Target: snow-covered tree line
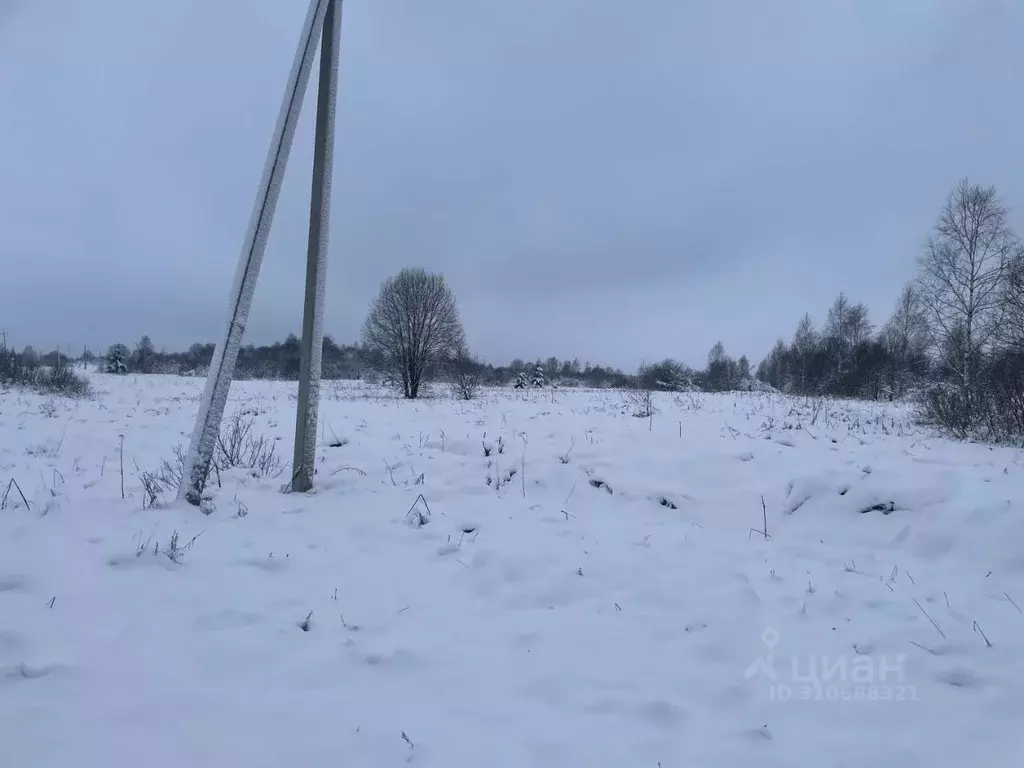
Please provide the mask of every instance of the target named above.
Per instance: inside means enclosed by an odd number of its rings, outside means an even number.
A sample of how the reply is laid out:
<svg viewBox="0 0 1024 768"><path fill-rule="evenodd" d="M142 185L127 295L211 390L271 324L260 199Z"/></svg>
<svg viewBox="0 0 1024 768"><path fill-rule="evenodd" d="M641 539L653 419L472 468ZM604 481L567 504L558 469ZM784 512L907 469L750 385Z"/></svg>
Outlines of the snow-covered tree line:
<svg viewBox="0 0 1024 768"><path fill-rule="evenodd" d="M324 378L356 378L379 374L401 386L406 396L416 397L421 382L451 379L466 398L481 384L530 389L558 384L673 391L692 389L715 391L770 387L797 394L884 399L919 397L930 418L962 436L982 430L994 434L1024 434L1024 248L1009 223L1009 214L993 189L962 180L950 194L918 259L918 275L902 289L889 318L876 327L865 305L840 292L818 325L805 313L788 341L781 338L753 370L747 357L732 358L720 341L710 349L705 369L695 369L671 358L641 366L634 374L574 359L515 360L498 366L480 360L468 352L454 296L441 276L410 268L385 281L368 314L361 344L346 346L324 339ZM110 348L104 365L112 372L201 372L213 354L213 344L194 344L186 353L158 353L146 336L131 350L121 344ZM291 335L284 343L243 348L238 364L239 377L296 378L299 366L298 339Z"/></svg>
<svg viewBox="0 0 1024 768"><path fill-rule="evenodd" d="M890 318L876 332L865 307L842 294L832 303L823 326L817 329L808 314L801 319L790 342L780 339L756 369L759 378L782 390L798 393L867 397L919 397L927 417L960 437L980 433L999 438L1024 435L1024 246L1010 224L1008 211L994 189L963 180L951 191L918 258L916 277L902 289Z"/></svg>

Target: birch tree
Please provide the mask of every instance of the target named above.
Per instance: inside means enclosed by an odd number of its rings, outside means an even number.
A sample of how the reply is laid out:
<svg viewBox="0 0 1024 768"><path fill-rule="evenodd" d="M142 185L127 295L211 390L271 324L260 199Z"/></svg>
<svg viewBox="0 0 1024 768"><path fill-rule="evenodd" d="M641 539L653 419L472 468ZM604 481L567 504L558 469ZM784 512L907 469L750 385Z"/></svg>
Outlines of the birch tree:
<svg viewBox="0 0 1024 768"><path fill-rule="evenodd" d="M1016 353L1024 352L1024 246L1018 244L1007 268L1007 274L1003 294L1003 303L1005 314L1000 326L999 339L1002 345L1009 351Z"/></svg>
<svg viewBox="0 0 1024 768"><path fill-rule="evenodd" d="M930 339L928 324L923 312L922 301L917 287L912 283L905 286L901 293L892 316L882 329L881 338L890 359L892 376L891 387L895 396L902 397L913 382L923 373L927 363L927 356Z"/></svg>
<svg viewBox="0 0 1024 768"><path fill-rule="evenodd" d="M923 308L933 334L934 346L942 362L957 384L969 422L975 393L979 361L995 339L1005 308L1004 291L1012 256L1019 250L1019 244L1008 224L1007 211L999 201L994 187L971 184L965 177L948 197L919 261L918 287Z"/></svg>

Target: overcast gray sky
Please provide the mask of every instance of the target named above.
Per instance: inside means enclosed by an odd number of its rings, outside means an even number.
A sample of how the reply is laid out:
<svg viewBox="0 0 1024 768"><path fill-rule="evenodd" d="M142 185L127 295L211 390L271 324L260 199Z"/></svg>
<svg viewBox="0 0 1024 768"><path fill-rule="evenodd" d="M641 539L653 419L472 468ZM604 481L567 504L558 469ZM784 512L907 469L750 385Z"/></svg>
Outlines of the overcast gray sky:
<svg viewBox="0 0 1024 768"><path fill-rule="evenodd" d="M731 353L758 359L779 335L788 337L804 310L820 321L837 291L868 303L878 324L884 321L948 192L961 175L997 187L1024 231L1024 2L1005 0L345 0L326 331L340 341L356 340L367 305L385 276L408 264L443 272L457 293L469 341L484 358L571 356L633 368L640 360L673 356L698 365L719 337ZM18 345L100 348L149 333L158 347L177 348L219 336L234 270L307 2L303 0L0 0L0 324ZM315 95L309 94L249 323L248 339L263 343L300 329Z"/></svg>

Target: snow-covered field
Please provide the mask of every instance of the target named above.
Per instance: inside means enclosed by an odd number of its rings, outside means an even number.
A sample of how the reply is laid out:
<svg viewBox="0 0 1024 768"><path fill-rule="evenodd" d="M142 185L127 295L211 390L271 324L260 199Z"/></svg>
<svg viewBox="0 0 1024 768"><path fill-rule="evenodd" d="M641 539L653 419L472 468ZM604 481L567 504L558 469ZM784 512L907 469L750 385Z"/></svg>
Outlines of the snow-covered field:
<svg viewBox="0 0 1024 768"><path fill-rule="evenodd" d="M1024 749L1024 467L1019 451L953 443L916 428L902 407L805 401L766 395L659 395L653 420L633 418L620 392L488 392L471 404L438 399L408 404L356 385L327 385L322 404L317 489L307 496L280 493L287 476L255 477L242 468L222 473L211 516L173 502L145 511L141 472L157 468L190 433L203 381L177 377L93 377L96 397L76 403L11 392L0 395L0 629L0 766L230 766L634 767L1017 766ZM284 463L290 461L295 402L292 385L247 381L234 386L228 412L247 411L255 435L272 438Z"/></svg>

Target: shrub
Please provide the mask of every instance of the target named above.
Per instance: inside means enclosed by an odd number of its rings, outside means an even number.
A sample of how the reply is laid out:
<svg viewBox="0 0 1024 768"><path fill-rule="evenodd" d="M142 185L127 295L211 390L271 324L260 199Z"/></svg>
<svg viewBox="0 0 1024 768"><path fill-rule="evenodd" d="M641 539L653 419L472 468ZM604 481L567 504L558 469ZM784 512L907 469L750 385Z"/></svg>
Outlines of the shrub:
<svg viewBox="0 0 1024 768"><path fill-rule="evenodd" d="M42 394L70 397L83 397L90 393L90 382L72 369L66 357L55 355L54 364L47 366L39 366L33 353L17 353L12 350L0 347L0 386L30 389Z"/></svg>

